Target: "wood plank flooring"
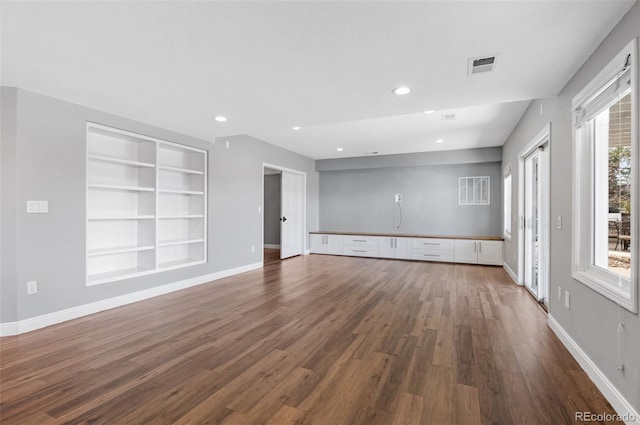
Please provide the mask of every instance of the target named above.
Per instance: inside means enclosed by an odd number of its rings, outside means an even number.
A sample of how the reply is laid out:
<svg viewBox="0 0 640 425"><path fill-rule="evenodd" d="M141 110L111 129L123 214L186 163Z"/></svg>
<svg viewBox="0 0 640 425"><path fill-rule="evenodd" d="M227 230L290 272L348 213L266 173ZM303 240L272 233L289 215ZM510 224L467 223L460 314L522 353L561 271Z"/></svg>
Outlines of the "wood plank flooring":
<svg viewBox="0 0 640 425"><path fill-rule="evenodd" d="M0 422L4 424L329 424L333 425L574 424L574 412L614 413L610 406L546 325L546 315L523 289L514 285L502 268L314 255L278 261L272 254L265 268L21 335L0 339Z"/></svg>

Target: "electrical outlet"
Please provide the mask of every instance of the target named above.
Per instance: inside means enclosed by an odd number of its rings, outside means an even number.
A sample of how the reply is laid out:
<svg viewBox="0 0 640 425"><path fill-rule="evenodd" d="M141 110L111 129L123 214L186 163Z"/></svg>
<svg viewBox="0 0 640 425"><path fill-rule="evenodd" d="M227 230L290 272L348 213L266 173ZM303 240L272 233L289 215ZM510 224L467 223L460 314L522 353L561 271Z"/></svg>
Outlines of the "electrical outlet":
<svg viewBox="0 0 640 425"><path fill-rule="evenodd" d="M570 309L570 294L569 292L565 290L565 303L564 303L566 308L569 309Z"/></svg>
<svg viewBox="0 0 640 425"><path fill-rule="evenodd" d="M253 244L251 247L251 252L254 253L255 251L255 247Z"/></svg>
<svg viewBox="0 0 640 425"><path fill-rule="evenodd" d="M229 148L230 147L230 143L228 140L224 143L226 144L226 148Z"/></svg>
<svg viewBox="0 0 640 425"><path fill-rule="evenodd" d="M258 206L258 213L259 215L262 211L262 207L260 206Z"/></svg>
<svg viewBox="0 0 640 425"><path fill-rule="evenodd" d="M27 282L27 291L28 295L36 294L37 292L37 281L29 281L31 282Z"/></svg>
<svg viewBox="0 0 640 425"><path fill-rule="evenodd" d="M402 194L395 194L395 198L394 198L396 203L401 203L402 201Z"/></svg>
<svg viewBox="0 0 640 425"><path fill-rule="evenodd" d="M560 214L557 218L557 226L558 230L561 230L562 228L562 217Z"/></svg>
<svg viewBox="0 0 640 425"><path fill-rule="evenodd" d="M559 286L557 290L557 297L558 301L561 301L562 299L562 288Z"/></svg>

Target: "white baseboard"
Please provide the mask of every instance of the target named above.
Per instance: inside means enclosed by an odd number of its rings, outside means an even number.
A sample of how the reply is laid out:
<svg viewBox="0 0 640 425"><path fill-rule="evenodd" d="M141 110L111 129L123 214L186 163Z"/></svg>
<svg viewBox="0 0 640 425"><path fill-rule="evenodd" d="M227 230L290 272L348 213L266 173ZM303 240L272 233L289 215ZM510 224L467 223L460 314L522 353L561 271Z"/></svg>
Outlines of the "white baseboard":
<svg viewBox="0 0 640 425"><path fill-rule="evenodd" d="M280 249L280 244L266 244L265 242L264 247L264 248L271 249Z"/></svg>
<svg viewBox="0 0 640 425"><path fill-rule="evenodd" d="M574 340L570 336L553 317L549 313L548 318L549 326L587 374L618 414L620 415L627 425L640 425L640 415L599 368L595 364ZM596 414L602 412L590 412Z"/></svg>
<svg viewBox="0 0 640 425"><path fill-rule="evenodd" d="M507 273L517 285L521 285L520 284L518 281L517 274L510 268L506 262L503 265L504 268Z"/></svg>
<svg viewBox="0 0 640 425"><path fill-rule="evenodd" d="M0 323L0 337L21 334L102 311L144 300L209 282L264 267L262 261L243 266L179 281L164 285L82 305L16 322Z"/></svg>
<svg viewBox="0 0 640 425"><path fill-rule="evenodd" d="M19 322L8 322L6 323L0 323L0 337L5 336L17 335L18 333Z"/></svg>

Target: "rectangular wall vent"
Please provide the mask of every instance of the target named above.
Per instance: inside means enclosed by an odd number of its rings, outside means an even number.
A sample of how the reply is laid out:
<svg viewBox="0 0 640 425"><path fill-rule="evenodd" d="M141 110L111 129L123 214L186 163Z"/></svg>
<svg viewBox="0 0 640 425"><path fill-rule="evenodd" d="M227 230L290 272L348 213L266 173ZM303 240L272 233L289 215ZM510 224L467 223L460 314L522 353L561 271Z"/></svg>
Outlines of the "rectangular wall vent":
<svg viewBox="0 0 640 425"><path fill-rule="evenodd" d="M490 55L492 56L478 57L469 59L468 71L468 75L483 73L494 71L497 61L497 55Z"/></svg>
<svg viewBox="0 0 640 425"><path fill-rule="evenodd" d="M490 205L490 176L475 176L473 177L459 177L459 205Z"/></svg>

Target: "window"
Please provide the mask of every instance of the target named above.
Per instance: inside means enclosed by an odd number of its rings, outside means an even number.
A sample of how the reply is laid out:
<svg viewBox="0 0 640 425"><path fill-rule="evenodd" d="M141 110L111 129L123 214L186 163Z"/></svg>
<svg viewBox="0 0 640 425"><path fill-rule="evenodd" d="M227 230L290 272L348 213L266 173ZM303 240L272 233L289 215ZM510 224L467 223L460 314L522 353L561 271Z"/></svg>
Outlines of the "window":
<svg viewBox="0 0 640 425"><path fill-rule="evenodd" d="M504 193L503 200L503 233L506 240L511 238L511 223L512 195L512 174L511 165L508 165L504 170L503 193Z"/></svg>
<svg viewBox="0 0 640 425"><path fill-rule="evenodd" d="M637 187L631 183L637 180L638 133L637 126L636 43L635 38L593 81L574 98L572 107L574 123L574 170L573 185L574 201L573 258L572 271L573 277L631 311L637 312L637 248L638 244L637 219Z"/></svg>
<svg viewBox="0 0 640 425"><path fill-rule="evenodd" d="M459 177L459 205L490 205L490 176L482 176L480 177Z"/></svg>

